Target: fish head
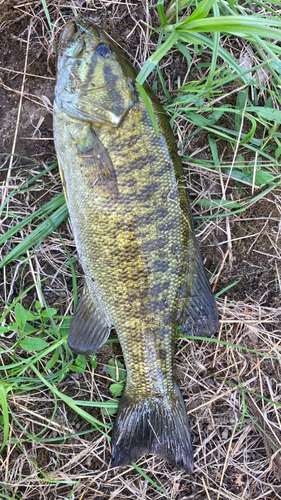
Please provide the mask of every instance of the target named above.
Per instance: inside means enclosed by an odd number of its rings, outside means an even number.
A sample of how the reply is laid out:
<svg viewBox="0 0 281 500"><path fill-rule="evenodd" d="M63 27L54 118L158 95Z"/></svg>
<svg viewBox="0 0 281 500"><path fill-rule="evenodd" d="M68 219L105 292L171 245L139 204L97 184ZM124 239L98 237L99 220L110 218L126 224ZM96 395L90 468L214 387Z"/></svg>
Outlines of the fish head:
<svg viewBox="0 0 281 500"><path fill-rule="evenodd" d="M63 110L71 117L98 125L107 125L116 128L132 107L137 98L137 94L134 87L134 81L137 74L133 67L123 56L116 45L96 26L85 21L73 21L66 24L63 30L59 49L57 85L55 90L56 98L55 103L59 110Z"/></svg>

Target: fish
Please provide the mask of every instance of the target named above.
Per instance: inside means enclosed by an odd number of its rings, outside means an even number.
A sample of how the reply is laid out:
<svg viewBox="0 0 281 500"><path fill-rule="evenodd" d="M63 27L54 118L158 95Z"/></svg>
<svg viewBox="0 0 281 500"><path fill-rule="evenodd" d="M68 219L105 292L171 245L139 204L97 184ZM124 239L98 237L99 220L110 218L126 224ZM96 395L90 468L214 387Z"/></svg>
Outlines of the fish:
<svg viewBox="0 0 281 500"><path fill-rule="evenodd" d="M183 169L176 142L167 117L157 97L146 82L143 87L155 118L158 132L136 83L138 72L110 38L98 27L86 20L73 21L66 24L62 32L58 53L58 70L54 106L54 141L79 259L85 275L85 285L70 326L68 345L75 353L89 355L98 350L106 341L113 327L116 331L122 348L127 372L126 386L120 401L111 439L112 467L128 465L144 455L154 454L179 470L192 471L194 463L192 439L185 404L176 379L174 366L175 346L178 328L186 335L212 335L219 327L216 302L203 266L195 233Z"/></svg>

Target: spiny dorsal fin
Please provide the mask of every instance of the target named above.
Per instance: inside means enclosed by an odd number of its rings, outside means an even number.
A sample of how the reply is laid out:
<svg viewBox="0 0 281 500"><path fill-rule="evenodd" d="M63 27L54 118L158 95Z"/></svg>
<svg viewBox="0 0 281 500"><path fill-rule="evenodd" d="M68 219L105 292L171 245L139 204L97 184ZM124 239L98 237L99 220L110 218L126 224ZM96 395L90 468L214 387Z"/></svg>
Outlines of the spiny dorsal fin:
<svg viewBox="0 0 281 500"><path fill-rule="evenodd" d="M101 313L100 313L91 296L86 285L85 285L84 289L71 323L68 339L68 346L76 353L85 355L89 355L98 350L100 346L104 344L110 334L111 326L106 321Z"/></svg>

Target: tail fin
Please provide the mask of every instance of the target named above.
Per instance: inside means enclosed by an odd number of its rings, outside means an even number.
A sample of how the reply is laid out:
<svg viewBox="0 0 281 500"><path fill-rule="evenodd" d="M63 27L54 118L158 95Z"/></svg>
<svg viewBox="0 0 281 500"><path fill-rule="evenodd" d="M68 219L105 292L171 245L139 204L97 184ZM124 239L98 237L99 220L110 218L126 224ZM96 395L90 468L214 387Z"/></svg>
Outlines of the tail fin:
<svg viewBox="0 0 281 500"><path fill-rule="evenodd" d="M141 401L133 402L131 397L124 393L120 402L117 417L114 426L112 436L112 461L114 467L129 464L144 454L154 454L164 459L170 464L181 470L193 470L193 452L191 435L183 399L178 388L179 387L175 387L174 395L168 399L159 397L155 398L142 399Z"/></svg>

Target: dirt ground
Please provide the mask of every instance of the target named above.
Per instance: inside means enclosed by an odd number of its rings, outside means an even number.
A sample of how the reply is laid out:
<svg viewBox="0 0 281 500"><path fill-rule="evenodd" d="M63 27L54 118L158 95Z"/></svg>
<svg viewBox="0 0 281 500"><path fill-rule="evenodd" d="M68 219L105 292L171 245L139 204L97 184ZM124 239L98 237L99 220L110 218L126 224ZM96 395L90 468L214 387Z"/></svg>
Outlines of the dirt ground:
<svg viewBox="0 0 281 500"><path fill-rule="evenodd" d="M137 461L146 474L174 499L281 499L281 446L280 407L252 394L257 393L280 404L281 371L280 366L280 271L280 230L281 190L277 188L242 212L228 217L209 219L208 224L202 224L202 216L212 214L194 202L193 211L204 263L216 294L236 282L238 283L218 296L221 324L221 330L218 336L225 344L181 339L176 356L177 377L187 406L195 450L195 470L192 476L174 470L155 456ZM56 159L52 126L52 109L56 72L56 49L60 28L75 15L82 15L103 27L117 41L138 70L156 46L157 38L151 35L145 23L158 27L156 11L145 2L93 1L49 1L48 5L52 20L56 20L54 34L50 33L41 2L17 0L6 0L0 4L0 176L3 197L17 185L20 190L10 199L9 212L1 221L1 235L14 223L27 216L63 190L57 169L47 170ZM54 425L44 435L50 442L36 444L31 441L14 448L9 457L7 470L0 471L0 491L30 500L65 498L81 500L123 498L150 499L167 498L132 467L122 468L118 473L110 467L110 447L104 438L60 401ZM71 272L63 267L68 259L59 237L55 233L44 241L34 254L45 280L42 289L48 305L56 308L61 315L73 313ZM97 374L70 374L61 382L60 390L72 397L102 399L110 398L104 367L118 348L106 344L99 352ZM25 426L32 414L28 429L34 433L41 431L40 418L49 419L55 407L47 389L40 394L29 394L27 400L20 396L10 404L15 416ZM192 166L186 160L184 164L189 194L192 202L201 196L221 198L221 183L217 173ZM10 303L34 281L29 267L19 271L13 262L0 277L3 300ZM178 76L184 77L186 69L181 55L175 52L165 62L164 72L170 92ZM196 139L185 142L183 154L211 157L204 132ZM77 257L70 225L66 220L59 229L71 255ZM63 444L52 441L70 427L90 432ZM228 199L240 200L241 192L233 180L227 188ZM45 170L46 174L27 191L20 189L21 184ZM279 358L262 360L256 353L229 347L228 342ZM32 308L38 298L35 288L23 298L23 306ZM222 142L218 144L221 157L230 163L233 153ZM13 425L13 438L22 440L22 431L15 421ZM76 263L78 283L82 288L83 278L80 266ZM12 246L29 233L30 227L16 236ZM182 128L175 128L175 133L180 147ZM100 411L89 407L88 411L100 419ZM184 127L185 138L192 134L192 128ZM38 467L54 481L45 480ZM70 483L78 478L79 486ZM250 192L250 188L246 186L243 194ZM238 390L241 385L249 392Z"/></svg>

